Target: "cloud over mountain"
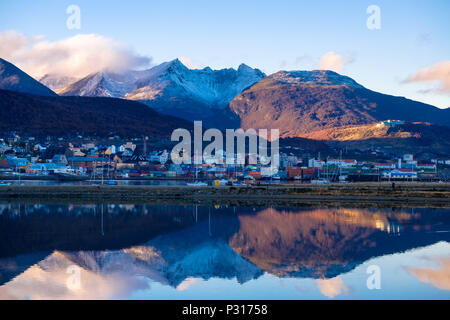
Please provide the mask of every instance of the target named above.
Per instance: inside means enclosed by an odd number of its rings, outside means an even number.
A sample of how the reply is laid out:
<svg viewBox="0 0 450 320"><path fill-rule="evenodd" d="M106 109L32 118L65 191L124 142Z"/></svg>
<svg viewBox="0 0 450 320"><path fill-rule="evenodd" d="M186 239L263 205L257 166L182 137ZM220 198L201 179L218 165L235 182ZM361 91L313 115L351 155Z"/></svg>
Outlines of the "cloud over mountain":
<svg viewBox="0 0 450 320"><path fill-rule="evenodd" d="M438 82L438 87L432 91L437 91L437 92L450 94L450 61L441 61L429 67L423 68L418 71L414 74L409 77L405 82L407 83L416 82Z"/></svg>
<svg viewBox="0 0 450 320"><path fill-rule="evenodd" d="M336 52L331 51L326 53L321 57L321 58L319 62L319 69L324 70L329 70L337 72L341 72L344 67L348 64L352 62L353 62L354 58L353 57L349 55L343 56L336 53Z"/></svg>
<svg viewBox="0 0 450 320"><path fill-rule="evenodd" d="M41 36L28 36L13 30L8 30L0 33L0 57L10 61L31 75L35 78L40 78L48 74L81 78L93 73L106 70L107 71L116 72L148 66L151 62L151 58L140 56L128 45L100 35L94 34L80 34L64 39L57 41L51 41Z"/></svg>

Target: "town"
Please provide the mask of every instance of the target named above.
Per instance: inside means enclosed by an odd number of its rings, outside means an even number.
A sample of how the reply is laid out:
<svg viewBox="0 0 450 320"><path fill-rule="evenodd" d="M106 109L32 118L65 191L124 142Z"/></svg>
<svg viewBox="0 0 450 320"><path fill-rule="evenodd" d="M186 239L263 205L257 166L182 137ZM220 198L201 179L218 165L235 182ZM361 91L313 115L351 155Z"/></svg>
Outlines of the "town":
<svg viewBox="0 0 450 320"><path fill-rule="evenodd" d="M171 160L171 145L159 146L150 144L147 137L139 137L125 140L115 135L104 139L87 138L80 136L69 138L52 138L40 139L33 137L22 137L16 134L12 134L0 139L0 184L18 183L15 181L40 180L69 181L92 181L96 183L115 185L120 180L163 180L202 181L202 185L219 185L276 183L282 181L289 183L305 183L322 184L334 182L344 183L362 181L450 181L450 158L434 158L417 161L413 154L393 155L376 150L335 150L335 154L315 154L308 150L291 146L280 147L280 168L273 174L266 170L257 155L246 154L246 158L253 157L258 158L257 164L226 164L224 151L218 150L212 158L204 158L203 164L174 164ZM220 156L222 161L217 161Z"/></svg>

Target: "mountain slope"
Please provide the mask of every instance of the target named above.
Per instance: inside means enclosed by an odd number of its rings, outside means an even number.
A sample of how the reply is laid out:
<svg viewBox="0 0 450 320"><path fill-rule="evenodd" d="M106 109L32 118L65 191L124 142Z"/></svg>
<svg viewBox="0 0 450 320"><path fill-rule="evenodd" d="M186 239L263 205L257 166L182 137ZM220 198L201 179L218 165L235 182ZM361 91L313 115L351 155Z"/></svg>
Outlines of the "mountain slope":
<svg viewBox="0 0 450 320"><path fill-rule="evenodd" d="M63 76L57 75L47 74L45 75L39 79L38 78L39 82L46 86L52 90L57 93L59 93L67 87L73 83L79 80L78 78L69 76Z"/></svg>
<svg viewBox="0 0 450 320"><path fill-rule="evenodd" d="M290 72L280 71L263 79L240 94L230 102L230 109L241 118L241 128L279 128L281 137L295 137L319 130L344 126L368 124L383 120L392 119L411 121L423 121L446 125L450 125L450 109L443 110L429 105L404 98L387 95L368 90L351 79L331 71L306 71Z"/></svg>
<svg viewBox="0 0 450 320"><path fill-rule="evenodd" d="M232 69L213 70L209 68L198 70L192 70L183 65L179 60L175 60L163 63L150 69L142 71L132 71L121 74L115 74L104 72L91 75L72 84L60 92L64 96L88 96L119 97L142 102L162 113L176 116L191 120L204 120L208 122L212 121L218 111L222 114L219 118L232 120L233 116L226 107L231 100L244 89L264 78L265 74L257 69L253 69L243 64L236 70Z"/></svg>
<svg viewBox="0 0 450 320"><path fill-rule="evenodd" d="M106 72L100 72L89 75L71 84L60 91L60 94L66 96L76 96L99 97L110 97L123 98L127 92L134 90L136 87L135 83L139 78L140 72L135 72L131 71L121 74Z"/></svg>
<svg viewBox="0 0 450 320"><path fill-rule="evenodd" d="M58 96L54 92L12 64L3 59L0 58L0 89L4 90L8 90L39 95L44 96Z"/></svg>
<svg viewBox="0 0 450 320"><path fill-rule="evenodd" d="M383 151L400 155L407 153L413 153L417 159L421 158L426 159L450 155L450 127L431 124L429 123L407 123L393 127L381 126L377 124L349 126L325 129L302 135L306 138L318 140L340 148L346 147L352 149L372 149L376 147Z"/></svg>
<svg viewBox="0 0 450 320"><path fill-rule="evenodd" d="M0 132L8 132L13 131L41 136L42 135L63 135L80 133L81 134L105 136L112 134L117 134L123 137L135 137L143 134L152 136L169 137L173 129L180 128L190 128L191 123L171 116L162 115L142 104L137 102L120 99L77 97L45 97L4 90L0 90Z"/></svg>

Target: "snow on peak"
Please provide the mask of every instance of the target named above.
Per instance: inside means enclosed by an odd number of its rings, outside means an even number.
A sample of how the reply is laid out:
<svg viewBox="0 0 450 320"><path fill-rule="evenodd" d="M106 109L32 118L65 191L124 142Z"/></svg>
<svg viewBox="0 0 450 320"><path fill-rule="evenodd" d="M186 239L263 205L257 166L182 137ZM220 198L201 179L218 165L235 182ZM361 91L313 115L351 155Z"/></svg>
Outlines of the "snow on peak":
<svg viewBox="0 0 450 320"><path fill-rule="evenodd" d="M209 67L201 69L188 69L178 58L172 61L167 62L146 71L147 75L141 78L137 83L137 89L127 94L125 98L136 100L151 100L158 96L163 95L165 91L172 96L183 97L187 97L199 100L208 104L219 105L226 105L237 95L244 89L265 77L265 74L258 70L242 65L237 70L229 68L229 69L214 70Z"/></svg>
<svg viewBox="0 0 450 320"><path fill-rule="evenodd" d="M208 67L201 69L188 69L178 58L142 71L130 71L122 73L99 72L88 76L70 85L60 92L64 95L115 97L144 101L153 100L162 96L169 98L174 97L182 99L186 98L193 99L212 106L225 106L244 89L266 77L259 69L254 69L242 63L237 70L231 68L218 70L214 70Z"/></svg>
<svg viewBox="0 0 450 320"><path fill-rule="evenodd" d="M333 71L327 70L314 70L312 71L281 71L274 74L270 76L270 77L278 82L290 84L305 84L325 86L347 86L353 88L365 88L359 84L355 81L349 77L339 74Z"/></svg>

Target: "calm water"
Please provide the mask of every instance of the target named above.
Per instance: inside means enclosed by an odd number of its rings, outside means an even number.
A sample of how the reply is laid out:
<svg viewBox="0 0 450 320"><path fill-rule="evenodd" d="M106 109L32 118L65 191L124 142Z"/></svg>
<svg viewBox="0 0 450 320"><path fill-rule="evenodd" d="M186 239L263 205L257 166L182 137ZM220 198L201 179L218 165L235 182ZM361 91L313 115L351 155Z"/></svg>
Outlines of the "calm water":
<svg viewBox="0 0 450 320"><path fill-rule="evenodd" d="M0 299L9 299L266 299L450 299L450 209L389 209L278 207L230 207L135 205L84 205L0 204ZM370 276L369 284L380 283L380 289L369 289L367 283Z"/></svg>

